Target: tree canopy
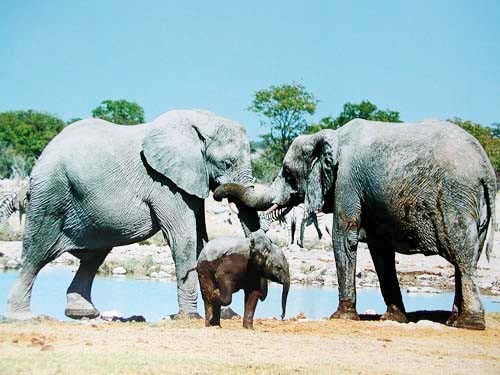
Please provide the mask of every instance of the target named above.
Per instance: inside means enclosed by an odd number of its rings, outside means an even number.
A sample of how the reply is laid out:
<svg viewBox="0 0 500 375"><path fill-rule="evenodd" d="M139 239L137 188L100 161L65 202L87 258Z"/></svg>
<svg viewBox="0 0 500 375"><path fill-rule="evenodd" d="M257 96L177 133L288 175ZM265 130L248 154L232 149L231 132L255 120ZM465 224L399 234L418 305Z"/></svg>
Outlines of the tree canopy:
<svg viewBox="0 0 500 375"><path fill-rule="evenodd" d="M144 123L144 110L139 104L122 99L120 100L103 100L99 106L92 110L92 117L99 118L116 124L127 125L133 125L135 124Z"/></svg>
<svg viewBox="0 0 500 375"><path fill-rule="evenodd" d="M313 94L307 91L303 85L295 83L291 84L284 84L257 91L254 95L252 102L248 109L260 115L262 126L268 127L269 133L263 136L263 140L267 147L267 157L271 158L273 162L281 164L287 150L294 138L305 131L308 126L306 116L314 114L318 101Z"/></svg>
<svg viewBox="0 0 500 375"><path fill-rule="evenodd" d="M348 102L343 105L343 109L335 119L330 116L323 118L317 126L322 129L328 128L331 129L337 129L354 119L358 118L375 121L388 122L401 122L400 116L399 112L389 109L383 110L379 109L376 105L367 100L364 100L358 104Z"/></svg>
<svg viewBox="0 0 500 375"><path fill-rule="evenodd" d="M474 136L480 143L484 149L490 160L493 166L496 171L500 171L500 139L495 131L496 131L497 127L487 127L469 120L463 120L457 116L453 118L448 120L448 121L452 122L461 127L468 132Z"/></svg>
<svg viewBox="0 0 500 375"><path fill-rule="evenodd" d="M53 115L32 110L22 110L18 111L10 111L0 113L0 175L3 177L9 177L13 172L13 168L23 169L26 174L31 168L35 160L41 153L50 140L62 130L65 125L64 121Z"/></svg>

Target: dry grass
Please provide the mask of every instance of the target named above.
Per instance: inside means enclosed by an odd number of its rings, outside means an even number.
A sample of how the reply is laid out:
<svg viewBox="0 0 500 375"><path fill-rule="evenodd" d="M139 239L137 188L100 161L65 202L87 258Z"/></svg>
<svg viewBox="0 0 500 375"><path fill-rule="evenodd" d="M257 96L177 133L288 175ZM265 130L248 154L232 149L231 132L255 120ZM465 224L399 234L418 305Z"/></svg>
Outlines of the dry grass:
<svg viewBox="0 0 500 375"><path fill-rule="evenodd" d="M173 321L160 324L89 323L85 324L52 322L10 323L0 324L0 374L63 374L67 373L118 374L230 374L246 373L263 374L306 373L311 374L352 373L423 373L427 374L458 373L500 373L500 314L488 314L488 329L482 332L461 330L438 326L438 329L376 322L315 321L310 322L261 320L255 322L255 331L242 330L240 321L223 321L223 328L204 328L202 321Z"/></svg>

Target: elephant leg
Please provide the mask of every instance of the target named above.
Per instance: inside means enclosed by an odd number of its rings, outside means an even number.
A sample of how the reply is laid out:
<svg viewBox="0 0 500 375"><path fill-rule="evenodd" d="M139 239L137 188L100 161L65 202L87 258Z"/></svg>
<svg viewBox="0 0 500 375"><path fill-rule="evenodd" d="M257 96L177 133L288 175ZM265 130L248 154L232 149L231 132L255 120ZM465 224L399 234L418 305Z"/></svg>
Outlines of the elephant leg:
<svg viewBox="0 0 500 375"><path fill-rule="evenodd" d="M213 274L204 261L202 263L198 265L198 276L200 285L200 289L205 309L205 326L220 326L220 301L219 294Z"/></svg>
<svg viewBox="0 0 500 375"><path fill-rule="evenodd" d="M197 240L195 236L191 237L186 234L179 234L175 236L172 245L172 253L176 269L177 287L177 292L179 311L173 318L180 319L185 318L189 319L194 318L201 318L197 310L197 288L198 278L196 272L187 272L196 264Z"/></svg>
<svg viewBox="0 0 500 375"><path fill-rule="evenodd" d="M179 200L175 202L174 215L167 215L172 212L165 210L156 210L162 232L170 245L175 266L177 285L177 296L179 308L178 313L173 315L173 319L202 319L197 310L197 289L198 279L197 272L189 272L197 265L197 253L199 248L203 246L203 242L201 239L201 230L198 228L196 215L202 207L201 203L196 205L196 211L184 201ZM173 205L173 202L166 203L160 202L166 206Z"/></svg>
<svg viewBox="0 0 500 375"><path fill-rule="evenodd" d="M243 321L243 327L247 329L253 329L253 319L257 303L259 298L261 294L259 290L245 290L245 307Z"/></svg>
<svg viewBox="0 0 500 375"><path fill-rule="evenodd" d="M290 226L291 235L290 238L290 243L288 244L293 245L295 242L296 224L296 219L294 215L295 214L292 214Z"/></svg>
<svg viewBox="0 0 500 375"><path fill-rule="evenodd" d="M93 250L75 251L71 253L80 260L80 265L67 291L67 305L65 311L65 315L73 319L92 318L97 318L100 314L93 304L91 298L91 289L96 274L99 268L104 261L111 249L104 250Z"/></svg>
<svg viewBox="0 0 500 375"><path fill-rule="evenodd" d="M446 324L452 326L457 319L460 313L463 302L462 290L461 285L461 281L460 270L455 265L455 293L453 305L452 309L452 313L446 322Z"/></svg>
<svg viewBox="0 0 500 375"><path fill-rule="evenodd" d="M20 272L9 295L6 311L3 315L8 319L25 320L33 317L30 308L30 303L33 285L36 278L41 269L64 252L64 239L60 232L54 229L60 227L60 222L49 216L42 216L27 222L23 242L23 264Z"/></svg>
<svg viewBox="0 0 500 375"><path fill-rule="evenodd" d="M359 320L359 316L356 311L356 290L355 281L356 261L358 240L359 220L359 210L353 210L355 211L350 217L346 217L345 214L339 215L338 212L346 212L353 211L352 209L359 206L353 202L343 202L348 209L336 207L336 218L334 221L335 229L335 233L333 237L333 249L336 266L339 289L339 305L336 312L331 315L330 319L344 319Z"/></svg>
<svg viewBox="0 0 500 375"><path fill-rule="evenodd" d="M479 296L479 290L476 284L477 270L477 264L481 249L484 243L486 232L478 233L477 224L473 218L464 218L463 222L466 223L463 231L457 231L447 237L453 239L452 246L446 250L447 258L455 267L455 295L453 311L451 316L447 323L454 327L470 329L485 330L485 324L484 309Z"/></svg>
<svg viewBox="0 0 500 375"><path fill-rule="evenodd" d="M219 299L222 306L229 306L232 302L232 295L235 290L234 289L234 283L232 279L228 278L223 278L225 279L218 278L219 292Z"/></svg>
<svg viewBox="0 0 500 375"><path fill-rule="evenodd" d="M448 324L454 327L471 329L484 330L485 328L484 309L479 297L479 291L475 282L475 272L471 272L458 265L458 278L457 275L457 269L455 278L456 284L456 291L453 312L447 323Z"/></svg>
<svg viewBox="0 0 500 375"><path fill-rule="evenodd" d="M34 316L31 312L30 307L30 303L33 285L36 278L41 269L53 259L45 260L27 264L26 260L25 260L22 268L9 295L7 307L4 317L8 319L21 320L25 320L33 318Z"/></svg>
<svg viewBox="0 0 500 375"><path fill-rule="evenodd" d="M382 315L381 320L391 320L403 323L407 322L403 301L400 289L395 266L395 251L384 249L369 243L369 247L379 281L383 297L387 307L387 311Z"/></svg>

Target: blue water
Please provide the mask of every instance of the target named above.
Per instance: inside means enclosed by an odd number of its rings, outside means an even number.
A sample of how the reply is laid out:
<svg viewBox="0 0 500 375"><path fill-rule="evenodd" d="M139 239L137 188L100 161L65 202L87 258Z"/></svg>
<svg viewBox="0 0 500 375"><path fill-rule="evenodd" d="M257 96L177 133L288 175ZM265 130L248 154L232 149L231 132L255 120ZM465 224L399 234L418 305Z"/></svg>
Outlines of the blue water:
<svg viewBox="0 0 500 375"><path fill-rule="evenodd" d="M92 299L95 305L100 311L119 310L124 316L143 315L147 321L157 321L163 317L177 312L176 284L172 282L141 280L124 277L97 277L94 282ZM44 314L66 320L64 313L66 301L66 290L75 274L66 267L52 267L42 271L35 282L32 297L31 307L34 314ZM309 318L314 319L328 317L336 308L338 301L337 288L291 286L287 307L287 318L302 312ZM429 294L412 294L402 293L407 311L426 310L450 310L454 297L452 293ZM281 285L271 284L267 299L257 304L256 317L279 317L281 313ZM358 299L357 310L361 313L368 309L381 313L385 312L385 306L379 290L375 288L358 289ZM5 311L8 294L18 272L9 272L0 272L0 315ZM486 310L500 312L500 297L481 297ZM232 308L241 315L243 311L243 291L233 295ZM198 306L199 311L203 316L203 303L200 296Z"/></svg>

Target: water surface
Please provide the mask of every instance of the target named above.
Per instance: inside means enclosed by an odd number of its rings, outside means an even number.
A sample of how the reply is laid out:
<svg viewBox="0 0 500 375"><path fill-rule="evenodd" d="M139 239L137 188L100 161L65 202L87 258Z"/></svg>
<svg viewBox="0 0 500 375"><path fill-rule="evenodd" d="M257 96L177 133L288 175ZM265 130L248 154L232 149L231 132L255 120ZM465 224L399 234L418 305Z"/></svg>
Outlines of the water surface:
<svg viewBox="0 0 500 375"><path fill-rule="evenodd" d="M108 277L98 276L94 282L93 291L93 302L101 312L108 310L118 310L125 316L142 315L149 321L157 321L163 317L177 312L176 284L172 282L133 279L129 277ZM31 307L34 314L46 314L60 319L69 320L64 314L66 300L66 290L75 274L67 267L50 267L42 270L34 284ZM287 308L287 318L302 312L309 318L314 319L328 317L336 308L338 301L338 292L336 288L291 285ZM424 310L450 310L454 297L452 293L443 292L438 294L402 294L407 311ZM256 317L279 317L281 313L281 285L271 283L267 299L257 304ZM378 288L363 288L358 290L358 302L357 308L360 313L370 309L382 314L386 309ZM5 310L7 297L17 275L16 271L0 272L0 316ZM489 297L483 296L482 300L486 311L500 312L500 297ZM232 308L241 315L244 309L243 298L243 291L233 295ZM203 316L203 303L200 296L197 309Z"/></svg>

